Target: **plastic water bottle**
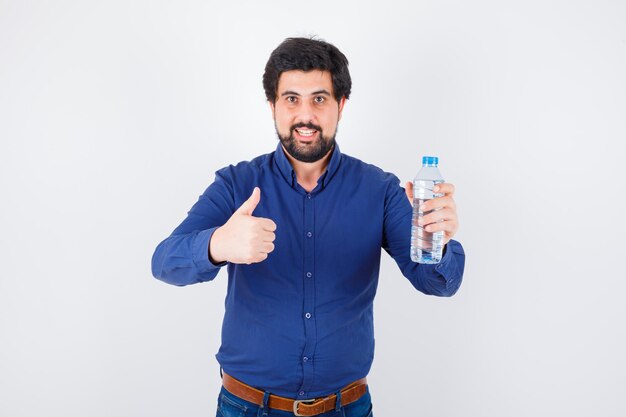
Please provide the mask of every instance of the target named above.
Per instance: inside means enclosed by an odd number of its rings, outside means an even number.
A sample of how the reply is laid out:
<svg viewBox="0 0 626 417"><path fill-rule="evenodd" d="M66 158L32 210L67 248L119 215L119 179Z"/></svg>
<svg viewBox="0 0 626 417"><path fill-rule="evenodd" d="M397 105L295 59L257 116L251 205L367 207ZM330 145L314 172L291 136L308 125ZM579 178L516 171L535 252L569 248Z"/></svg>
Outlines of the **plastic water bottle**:
<svg viewBox="0 0 626 417"><path fill-rule="evenodd" d="M413 211L411 234L411 259L415 262L427 264L435 264L440 262L442 258L444 231L432 232L428 232L423 229L428 225L418 225L418 219L434 211L421 212L421 205L428 200L438 197L443 196L443 193L438 194L433 192L434 186L445 181L438 169L438 157L424 156L422 162L422 168L417 174L413 181L413 190L414 194Z"/></svg>

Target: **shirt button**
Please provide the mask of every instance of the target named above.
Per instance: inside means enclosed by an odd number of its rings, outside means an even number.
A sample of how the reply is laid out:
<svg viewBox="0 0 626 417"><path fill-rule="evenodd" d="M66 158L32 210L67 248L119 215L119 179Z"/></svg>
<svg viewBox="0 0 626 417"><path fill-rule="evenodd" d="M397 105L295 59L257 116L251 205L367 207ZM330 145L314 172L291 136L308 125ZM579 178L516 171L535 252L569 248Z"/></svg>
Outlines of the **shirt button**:
<svg viewBox="0 0 626 417"><path fill-rule="evenodd" d="M307 235L309 238L312 237L312 232L309 231L307 234Z"/></svg>
<svg viewBox="0 0 626 417"><path fill-rule="evenodd" d="M312 273L311 272L307 272L306 276L310 278L311 276L312 278Z"/></svg>
<svg viewBox="0 0 626 417"><path fill-rule="evenodd" d="M299 394L300 396L304 396L305 392L304 391L300 391Z"/></svg>
<svg viewBox="0 0 626 417"><path fill-rule="evenodd" d="M306 362L307 362L309 358L305 356L304 358L303 356L303 361Z"/></svg>
<svg viewBox="0 0 626 417"><path fill-rule="evenodd" d="M307 312L305 315L306 318L309 319L311 318L311 314Z"/></svg>
<svg viewBox="0 0 626 417"><path fill-rule="evenodd" d="M307 195L308 200L309 199L313 198L312 197L310 193L308 194Z"/></svg>

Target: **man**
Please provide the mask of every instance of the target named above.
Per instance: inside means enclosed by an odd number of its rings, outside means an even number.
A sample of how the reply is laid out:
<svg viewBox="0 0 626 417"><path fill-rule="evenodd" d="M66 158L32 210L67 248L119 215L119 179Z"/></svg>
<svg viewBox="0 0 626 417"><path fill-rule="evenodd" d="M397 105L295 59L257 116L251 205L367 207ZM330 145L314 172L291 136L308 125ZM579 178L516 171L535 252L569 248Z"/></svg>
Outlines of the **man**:
<svg viewBox="0 0 626 417"><path fill-rule="evenodd" d="M373 312L372 307L378 281L381 248L388 252L414 287L423 293L451 297L460 286L464 267L464 252L460 243L451 239L458 228L453 184L439 184L439 192L445 195L427 202L424 211L439 208L423 218L428 231L445 231L443 259L436 265L416 264L410 258L412 183L407 183L406 193L395 176L340 152L335 139L338 123L351 88L347 59L336 47L321 40L289 37L272 52L262 80L280 142L274 152L217 171L215 181L207 188L179 227L157 247L151 263L154 276L173 285L185 285L212 280L223 265L228 267L228 283L221 346L216 356L223 372L223 387L218 398L218 416L265 415L271 416L304 415L365 417L372 414L371 396L365 380L374 356Z"/></svg>

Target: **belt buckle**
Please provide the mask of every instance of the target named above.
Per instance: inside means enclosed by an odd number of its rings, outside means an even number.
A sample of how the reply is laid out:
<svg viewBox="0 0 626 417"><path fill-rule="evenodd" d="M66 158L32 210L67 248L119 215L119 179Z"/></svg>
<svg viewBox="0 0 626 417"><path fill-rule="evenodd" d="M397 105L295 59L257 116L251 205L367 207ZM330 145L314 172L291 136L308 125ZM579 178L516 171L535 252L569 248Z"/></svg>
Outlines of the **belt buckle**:
<svg viewBox="0 0 626 417"><path fill-rule="evenodd" d="M310 399L306 400L294 400L293 409L294 415L297 416L304 416L304 415L299 413L298 410L298 405L301 403L307 404L309 403L313 403L317 400L315 399Z"/></svg>

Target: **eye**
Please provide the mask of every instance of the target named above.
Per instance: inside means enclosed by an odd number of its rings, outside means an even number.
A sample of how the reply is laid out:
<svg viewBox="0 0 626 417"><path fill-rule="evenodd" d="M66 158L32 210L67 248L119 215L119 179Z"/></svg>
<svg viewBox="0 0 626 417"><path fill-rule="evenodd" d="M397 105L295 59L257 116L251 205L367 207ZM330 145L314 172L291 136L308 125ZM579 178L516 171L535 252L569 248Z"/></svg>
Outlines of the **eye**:
<svg viewBox="0 0 626 417"><path fill-rule="evenodd" d="M287 98L286 98L288 103L295 103L297 101L297 97L295 96L287 96Z"/></svg>
<svg viewBox="0 0 626 417"><path fill-rule="evenodd" d="M321 96L316 96L314 100L315 100L316 103L320 104L326 101L325 97Z"/></svg>

